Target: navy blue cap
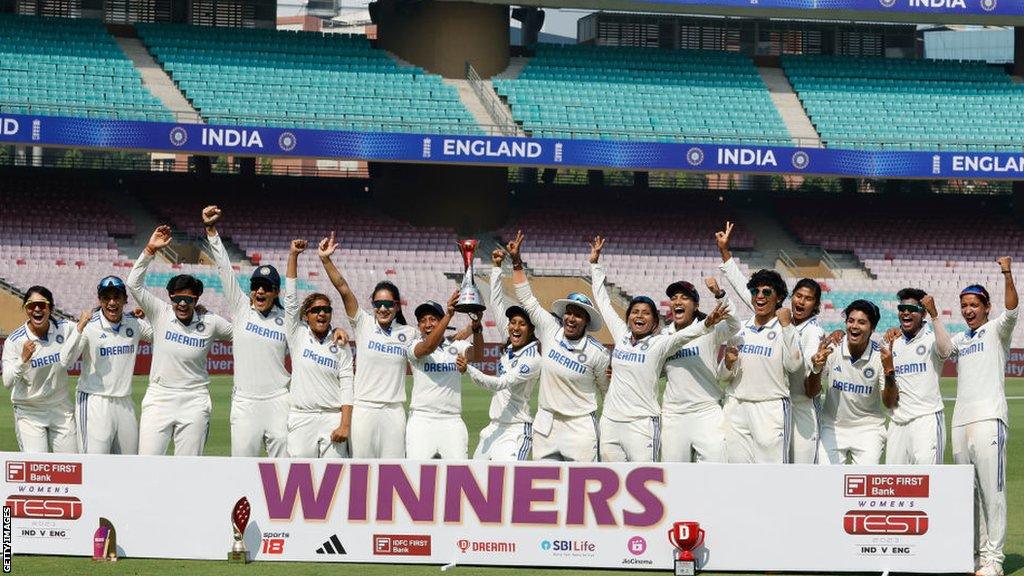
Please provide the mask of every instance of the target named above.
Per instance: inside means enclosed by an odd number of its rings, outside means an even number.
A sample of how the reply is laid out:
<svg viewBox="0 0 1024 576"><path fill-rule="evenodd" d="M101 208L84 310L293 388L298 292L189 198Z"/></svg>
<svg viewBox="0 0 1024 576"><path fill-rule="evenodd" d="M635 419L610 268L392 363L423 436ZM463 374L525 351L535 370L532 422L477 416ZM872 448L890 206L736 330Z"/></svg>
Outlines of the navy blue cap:
<svg viewBox="0 0 1024 576"><path fill-rule="evenodd" d="M116 276L107 276L100 280L97 286L97 295L101 294L105 291L113 289L127 295L126 285L122 279Z"/></svg>
<svg viewBox="0 0 1024 576"><path fill-rule="evenodd" d="M274 289L279 289L281 284L281 278L276 268L271 265L263 265L258 267L254 270L250 280L250 283L261 281L269 283Z"/></svg>
<svg viewBox="0 0 1024 576"><path fill-rule="evenodd" d="M444 307L439 302L429 300L416 307L414 313L417 320L419 320L425 315L430 314L434 315L439 319L443 317L445 313Z"/></svg>
<svg viewBox="0 0 1024 576"><path fill-rule="evenodd" d="M522 318L531 326L533 325L532 321L528 313L525 309L520 306L516 305L511 305L506 309L505 314L506 318L510 319L517 316Z"/></svg>
<svg viewBox="0 0 1024 576"><path fill-rule="evenodd" d="M699 294L695 286L691 282L681 280L671 283L666 290L666 295L670 298L676 294L681 293L695 302L699 304Z"/></svg>

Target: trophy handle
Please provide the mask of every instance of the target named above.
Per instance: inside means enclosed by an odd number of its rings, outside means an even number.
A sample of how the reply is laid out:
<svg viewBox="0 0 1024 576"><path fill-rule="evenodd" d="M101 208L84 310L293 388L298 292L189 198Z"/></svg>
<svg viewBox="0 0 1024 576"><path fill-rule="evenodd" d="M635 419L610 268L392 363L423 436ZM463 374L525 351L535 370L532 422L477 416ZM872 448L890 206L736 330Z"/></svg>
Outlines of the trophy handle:
<svg viewBox="0 0 1024 576"><path fill-rule="evenodd" d="M698 528L698 537L693 549L695 550L703 545L705 534L705 530L701 528Z"/></svg>

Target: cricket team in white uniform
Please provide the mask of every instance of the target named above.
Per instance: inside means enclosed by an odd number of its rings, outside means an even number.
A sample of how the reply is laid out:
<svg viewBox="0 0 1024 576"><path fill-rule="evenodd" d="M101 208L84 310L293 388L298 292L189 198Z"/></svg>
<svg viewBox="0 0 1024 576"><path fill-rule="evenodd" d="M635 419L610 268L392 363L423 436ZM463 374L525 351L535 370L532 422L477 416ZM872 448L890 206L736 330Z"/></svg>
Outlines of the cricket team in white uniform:
<svg viewBox="0 0 1024 576"><path fill-rule="evenodd" d="M709 314L699 311L699 292L688 282L674 282L666 292L672 303L665 327L652 299L634 297L623 319L612 305L599 259L604 240L597 236L591 247L593 301L576 292L545 310L532 293L519 254L522 235L492 255L491 306L498 326L509 335L494 377L471 365L482 351L479 318L449 339L444 334L456 303L427 302L416 309L418 328L404 324L397 287L383 281L372 294L373 310L365 311L330 258L337 246L332 235L319 243L318 253L350 319L359 365L355 370L347 341L329 326L330 299L320 294L300 311L292 260L283 286L273 266L257 266L245 296L215 228L221 210L209 206L203 213L209 244L228 301L230 321L196 305L203 288L200 280L180 275L167 284L170 304L145 289L146 272L157 251L170 242L170 229L158 228L126 280L105 277L98 286L99 308L83 315L78 324L50 319L54 298L44 287L30 288L24 300L28 321L9 336L3 348L3 385L11 390L17 439L23 451L164 455L172 439L176 455L202 455L211 409L206 359L214 340L232 340L236 358L231 413L231 455L318 457L457 459L468 457L468 432L461 416L461 376L494 393L474 458L493 460L635 461L878 464L929 464L942 463L946 432L939 383L945 360L958 362L957 393L952 422L953 461L976 467L978 574L1001 575L1006 527L1006 468L1007 410L1003 373L1018 312L1009 258L998 259L1006 280L1005 311L989 320L990 298L983 286L968 286L961 295L961 312L970 329L951 338L937 318L933 300L918 289L899 292L901 325L872 340L879 313L872 303L857 300L846 309L847 330L826 335L816 322L821 287L806 278L796 285L790 308L782 308L789 291L777 273L763 270L746 280L727 250L731 224L716 235L723 256L722 272L752 316L741 322L731 299L712 281L707 282L717 304ZM131 396L133 366L142 341L152 342L152 366L138 426ZM517 305L509 305L502 284L502 260L511 255ZM69 400L67 371L82 357L75 406ZM611 351L587 333L608 326L615 343ZM410 412L405 414L407 365L414 374ZM128 293L135 299L145 319L122 309ZM298 258L306 242L294 241L291 258ZM535 387L540 397L535 414L529 408ZM668 379L659 405L658 381Z"/></svg>

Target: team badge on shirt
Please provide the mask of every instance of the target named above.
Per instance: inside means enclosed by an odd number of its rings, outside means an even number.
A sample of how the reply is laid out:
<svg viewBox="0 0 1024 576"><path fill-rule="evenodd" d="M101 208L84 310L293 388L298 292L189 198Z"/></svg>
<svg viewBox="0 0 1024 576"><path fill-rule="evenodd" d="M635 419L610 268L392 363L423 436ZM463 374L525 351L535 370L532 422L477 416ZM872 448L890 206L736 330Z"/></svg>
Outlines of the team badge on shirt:
<svg viewBox="0 0 1024 576"><path fill-rule="evenodd" d="M59 344L63 344L64 340L64 339L63 335L58 334L55 339L56 343Z"/></svg>
<svg viewBox="0 0 1024 576"><path fill-rule="evenodd" d="M457 355L457 349L453 346L452 346L448 348L448 352L449 354L454 356Z"/></svg>
<svg viewBox="0 0 1024 576"><path fill-rule="evenodd" d="M339 350L338 345L334 344L330 346L329 349L331 353L336 354L340 351Z"/></svg>
<svg viewBox="0 0 1024 576"><path fill-rule="evenodd" d="M129 328L127 328L126 331L126 336L130 338L133 337L134 333L133 329Z"/></svg>
<svg viewBox="0 0 1024 576"><path fill-rule="evenodd" d="M870 380L871 379L875 377L875 372L874 368L870 367L868 367L864 369L863 373L865 378Z"/></svg>
<svg viewBox="0 0 1024 576"><path fill-rule="evenodd" d="M921 344L916 349L916 351L917 355L921 356L925 355L926 349L925 345Z"/></svg>
<svg viewBox="0 0 1024 576"><path fill-rule="evenodd" d="M578 362L582 364L586 363L587 359L587 357L585 353L580 353L577 357Z"/></svg>
<svg viewBox="0 0 1024 576"><path fill-rule="evenodd" d="M397 335L397 337L399 341L403 343L406 341L406 337L405 334L401 333Z"/></svg>
<svg viewBox="0 0 1024 576"><path fill-rule="evenodd" d="M767 334L767 338L769 341L773 341L777 337L777 333L774 331L772 331Z"/></svg>
<svg viewBox="0 0 1024 576"><path fill-rule="evenodd" d="M641 351L648 351L650 344L646 341L642 342L641 342L639 347Z"/></svg>
<svg viewBox="0 0 1024 576"><path fill-rule="evenodd" d="M977 333L977 337L979 338L983 338L985 335L986 331L984 328Z"/></svg>
<svg viewBox="0 0 1024 576"><path fill-rule="evenodd" d="M284 322L283 318L279 317L277 317L276 319L275 317L275 322L278 326L282 326L284 323Z"/></svg>
<svg viewBox="0 0 1024 576"><path fill-rule="evenodd" d="M203 332L205 329L205 325L203 322L199 322L196 326L196 331L199 332Z"/></svg>

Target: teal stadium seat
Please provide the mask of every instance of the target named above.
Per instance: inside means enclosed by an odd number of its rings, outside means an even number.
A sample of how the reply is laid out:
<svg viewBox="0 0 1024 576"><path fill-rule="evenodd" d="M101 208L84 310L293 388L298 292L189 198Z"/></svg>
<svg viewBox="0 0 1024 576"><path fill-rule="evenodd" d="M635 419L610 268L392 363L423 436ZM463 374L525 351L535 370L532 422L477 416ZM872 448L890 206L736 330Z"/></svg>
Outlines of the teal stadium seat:
<svg viewBox="0 0 1024 576"><path fill-rule="evenodd" d="M899 319L896 307L897 303L893 298L893 294L885 292L871 292L834 290L823 294L822 299L825 305L829 305L840 312L854 300L865 299L880 305L880 320L876 329L876 336L881 337L885 330L891 327L899 326ZM966 330L966 325L963 321L943 322L951 334ZM828 333L837 330L845 330L845 323L841 322L822 322L822 328Z"/></svg>
<svg viewBox="0 0 1024 576"><path fill-rule="evenodd" d="M202 116L210 123L368 131L481 134L481 129L460 100L456 88L418 67L401 66L385 52L372 47L364 36L255 29L193 27L185 25L137 24L137 30L151 52Z"/></svg>
<svg viewBox="0 0 1024 576"><path fill-rule="evenodd" d="M1015 84L1001 67L969 61L880 58L859 58L835 56L785 56L782 61L785 71L824 143L831 148L921 150L952 149L966 151L1020 151L1024 145L1024 116L1020 111L1024 102L1024 85Z"/></svg>
<svg viewBox="0 0 1024 576"><path fill-rule="evenodd" d="M0 112L159 121L172 121L174 116L143 85L138 71L98 20L47 18L0 14Z"/></svg>
<svg viewBox="0 0 1024 576"><path fill-rule="evenodd" d="M548 137L661 142L710 142L791 145L792 141L752 61L743 55L726 52L540 44L517 79L494 79L496 93L507 100L515 119L530 135Z"/></svg>

